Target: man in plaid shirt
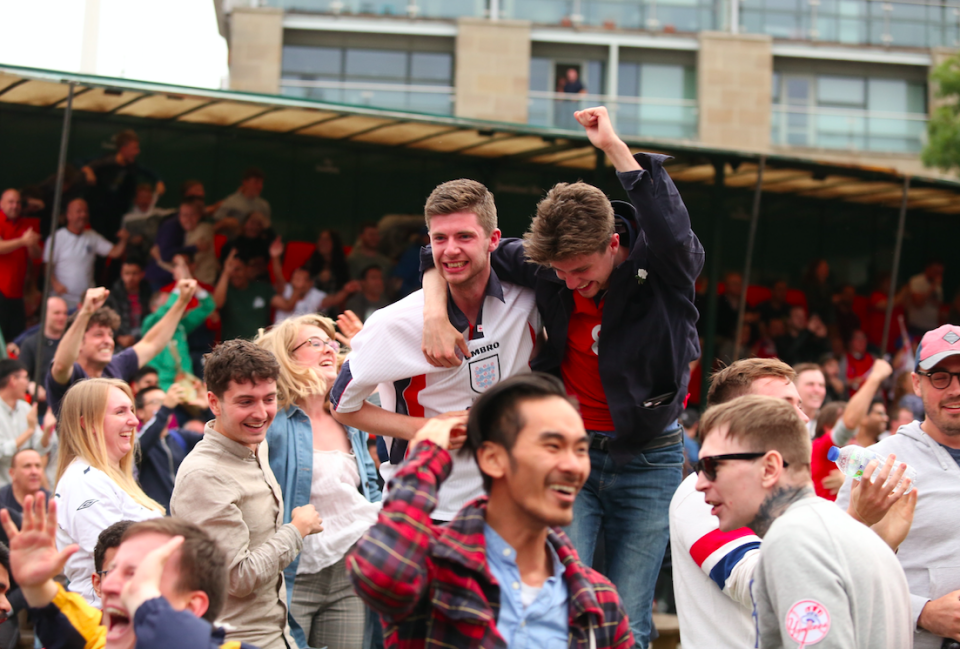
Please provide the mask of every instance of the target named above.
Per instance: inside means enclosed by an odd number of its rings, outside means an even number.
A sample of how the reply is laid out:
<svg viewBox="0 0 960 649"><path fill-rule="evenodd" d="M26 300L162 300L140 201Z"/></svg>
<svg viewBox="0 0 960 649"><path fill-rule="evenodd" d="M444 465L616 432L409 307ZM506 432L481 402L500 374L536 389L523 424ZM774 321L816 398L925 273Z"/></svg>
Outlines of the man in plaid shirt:
<svg viewBox="0 0 960 649"><path fill-rule="evenodd" d="M635 643L616 589L607 579L583 564L560 527L572 522L574 500L590 473L589 440L578 412L557 378L535 373L512 377L487 390L472 407L467 424L467 439L481 471L487 495L467 504L447 526L436 526L431 521L439 486L450 473L452 462L448 449L451 432L460 424L456 420L432 419L416 434L410 454L391 481L390 492L378 520L347 557L348 574L361 598L382 616L387 648L412 649L435 647L570 649L629 649Z"/></svg>

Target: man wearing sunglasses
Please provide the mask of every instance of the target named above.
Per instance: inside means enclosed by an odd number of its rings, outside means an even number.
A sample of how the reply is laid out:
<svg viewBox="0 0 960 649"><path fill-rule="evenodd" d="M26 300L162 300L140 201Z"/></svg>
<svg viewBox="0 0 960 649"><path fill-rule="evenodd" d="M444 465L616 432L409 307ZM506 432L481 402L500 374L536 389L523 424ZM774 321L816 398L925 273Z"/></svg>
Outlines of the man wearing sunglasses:
<svg viewBox="0 0 960 649"><path fill-rule="evenodd" d="M815 497L810 472L810 440L806 427L790 405L768 396L747 395L709 409L701 422L702 444L697 485L724 533L748 527L764 542L750 585L758 645L766 649L815 645L827 649L901 649L911 646L915 629L910 616L910 596L905 577L894 553L880 537L825 500Z"/></svg>
<svg viewBox="0 0 960 649"><path fill-rule="evenodd" d="M912 377L914 390L924 403L925 419L900 427L896 433L869 448L880 455L892 454L918 471L919 494L911 532L900 546L897 555L909 583L912 620L917 630L913 640L915 649L938 649L946 637L960 642L960 559L958 555L957 535L960 523L960 437L960 326L945 325L925 333L917 351L915 370ZM837 504L846 509L851 497L849 480L838 493Z"/></svg>

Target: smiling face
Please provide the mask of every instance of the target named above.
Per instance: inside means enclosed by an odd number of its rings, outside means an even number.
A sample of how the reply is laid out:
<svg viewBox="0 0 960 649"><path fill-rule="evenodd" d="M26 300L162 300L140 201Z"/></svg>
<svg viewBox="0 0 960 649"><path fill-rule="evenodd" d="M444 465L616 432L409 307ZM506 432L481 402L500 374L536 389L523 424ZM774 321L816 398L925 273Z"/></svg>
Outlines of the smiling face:
<svg viewBox="0 0 960 649"><path fill-rule="evenodd" d="M9 374L3 387L0 391L5 398L22 399L26 393L29 386L29 377L26 369L20 369Z"/></svg>
<svg viewBox="0 0 960 649"><path fill-rule="evenodd" d="M490 495L491 505L508 507L537 527L565 526L572 522L574 501L590 473L589 441L580 416L570 403L558 396L520 402L517 407L520 418L524 423L510 451L490 442L484 443L491 451L478 454L481 470L493 479Z"/></svg>
<svg viewBox="0 0 960 649"><path fill-rule="evenodd" d="M600 252L576 256L550 262L558 277L571 290L576 290L582 297L593 298L601 291L607 288L610 276L616 264L616 255L619 248L619 235L613 234L609 244Z"/></svg>
<svg viewBox="0 0 960 649"><path fill-rule="evenodd" d="M718 517L721 531L727 532L746 526L755 519L758 511L766 496L764 485L763 457L752 460L718 460L715 480L709 480L704 471L698 475L696 489L704 494L705 501L712 507L711 514ZM704 440L699 454L701 458L722 455L754 452L756 449L748 447L738 439L731 440L727 435L729 426L724 423Z"/></svg>
<svg viewBox="0 0 960 649"><path fill-rule="evenodd" d="M171 538L165 535L151 532L139 534L122 542L111 562L105 561L104 568L110 571L101 582L103 613L103 625L107 628L106 649L133 649L136 645L136 637L133 624L128 611L123 605L120 596L124 586L134 577L137 567L147 554L165 544ZM190 593L185 593L178 587L180 554L179 549L169 559L163 570L159 587L160 593L170 604L174 610L181 611L187 608L190 603Z"/></svg>
<svg viewBox="0 0 960 649"><path fill-rule="evenodd" d="M826 385L823 373L819 369L815 370L806 370L797 375L796 386L804 411L811 415L816 413L822 405L826 395Z"/></svg>
<svg viewBox="0 0 960 649"><path fill-rule="evenodd" d="M913 373L912 378L915 393L922 398L926 417L923 426L925 432L939 442L953 448L960 448L960 381L955 377L951 377L948 386L943 389L937 389L931 383L929 377ZM945 358L934 366L929 372L941 371L960 372L960 356L956 355Z"/></svg>
<svg viewBox="0 0 960 649"><path fill-rule="evenodd" d="M801 408L802 402L796 386L793 382L785 378L773 376L756 379L751 385L750 394L773 397L777 399L781 399L792 405L800 418L805 424L810 420Z"/></svg>
<svg viewBox="0 0 960 649"><path fill-rule="evenodd" d="M111 387L108 393L103 425L103 435L108 457L112 464L119 466L121 460L132 450L139 421L136 416L133 402L123 391L116 387Z"/></svg>
<svg viewBox="0 0 960 649"><path fill-rule="evenodd" d="M316 347L307 342L312 338L327 342L331 340L330 336L322 329L313 325L305 325L300 327L292 348L297 350L291 355L296 363L303 366L312 367L323 380L327 390L333 387L337 374L337 354L332 347L326 344Z"/></svg>
<svg viewBox="0 0 960 649"><path fill-rule="evenodd" d="M215 429L226 437L253 450L262 442L277 412L277 389L275 380L241 383L231 380L222 397L218 397L212 392L208 392L210 407L216 418Z"/></svg>
<svg viewBox="0 0 960 649"><path fill-rule="evenodd" d="M436 215L431 217L429 224L433 258L436 267L451 287L464 287L473 282L480 281L486 282L488 276L490 261L489 255L498 246L501 234L499 229L494 229L488 236L484 231L476 214L472 212L459 212L447 215Z"/></svg>
<svg viewBox="0 0 960 649"><path fill-rule="evenodd" d="M81 365L85 367L89 366L100 370L111 361L115 345L112 328L94 323L84 334L78 358Z"/></svg>
<svg viewBox="0 0 960 649"><path fill-rule="evenodd" d="M14 189L7 189L0 196L0 210L6 215L9 220L15 220L20 216L21 208L21 197L19 192Z"/></svg>
<svg viewBox="0 0 960 649"><path fill-rule="evenodd" d="M42 486L43 467L40 454L31 449L18 452L9 470L10 480L13 485L15 493L28 494L36 493Z"/></svg>
<svg viewBox="0 0 960 649"><path fill-rule="evenodd" d="M77 198L71 201L67 206L66 213L67 226L68 230L74 234L80 234L86 227L89 222L89 210L86 200Z"/></svg>

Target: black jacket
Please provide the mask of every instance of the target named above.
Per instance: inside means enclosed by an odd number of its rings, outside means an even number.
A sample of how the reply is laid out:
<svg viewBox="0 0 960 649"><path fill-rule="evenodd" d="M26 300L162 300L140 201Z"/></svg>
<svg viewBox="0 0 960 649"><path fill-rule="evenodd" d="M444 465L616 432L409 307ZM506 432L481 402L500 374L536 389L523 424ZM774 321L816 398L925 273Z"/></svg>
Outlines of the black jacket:
<svg viewBox="0 0 960 649"><path fill-rule="evenodd" d="M142 336L140 324L132 325L128 294L122 280L118 279L111 288L110 293L105 304L116 311L120 317L121 324L115 335L133 335L138 341ZM140 282L138 294L140 299L141 311L140 323L150 314L150 301L153 293L149 282L145 279Z"/></svg>
<svg viewBox="0 0 960 649"><path fill-rule="evenodd" d="M174 486L176 474L185 457L203 437L203 435L180 429L171 429L166 438L161 435L172 413L171 409L161 406L154 417L145 424L138 439L140 451L137 455L138 480L142 489L148 496L162 505L169 511L170 500Z"/></svg>
<svg viewBox="0 0 960 649"><path fill-rule="evenodd" d="M627 464L651 440L675 423L686 399L690 362L700 357L694 283L704 264L704 249L691 228L689 216L678 191L662 165L668 156L641 153L635 156L643 170L617 174L633 205L614 201L615 213L635 231L627 260L614 269L609 281L599 337L599 372L617 434L609 450L617 464ZM501 280L533 288L549 339L532 363L533 369L559 374L566 347L568 326L574 306L573 294L551 269L528 263L520 239L504 239L492 256L492 267ZM432 267L433 261L428 247L421 254L421 267ZM657 406L643 404L661 395L670 395ZM638 271L646 270L646 278L641 282L638 278Z"/></svg>

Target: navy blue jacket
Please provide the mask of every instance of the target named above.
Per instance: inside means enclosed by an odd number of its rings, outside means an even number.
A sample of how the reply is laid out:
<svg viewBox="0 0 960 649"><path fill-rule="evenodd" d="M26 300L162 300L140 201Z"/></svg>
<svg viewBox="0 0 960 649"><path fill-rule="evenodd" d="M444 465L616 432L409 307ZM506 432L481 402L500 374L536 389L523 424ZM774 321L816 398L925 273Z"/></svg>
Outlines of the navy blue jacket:
<svg viewBox="0 0 960 649"><path fill-rule="evenodd" d="M137 456L138 480L143 491L151 498L163 506L168 512L177 470L186 456L203 437L203 435L180 429L170 429L169 434L164 439L161 435L173 411L165 406L161 406L154 417L144 425L142 432L138 439L140 452Z"/></svg>
<svg viewBox="0 0 960 649"><path fill-rule="evenodd" d="M663 166L668 156L641 153L634 156L643 169L617 175L633 206L614 201L615 212L634 232L628 258L611 272L599 337L599 372L617 434L609 449L616 463L627 464L650 440L675 424L686 398L689 379L689 363L700 357L694 284L704 264L704 249L692 230L687 210L676 188ZM532 288L549 338L532 364L533 369L559 375L566 348L569 321L574 308L573 294L551 269L527 262L520 239L504 239L492 256L492 267L501 280ZM429 246L421 252L421 268L434 266ZM673 395L659 405L648 407L643 403L663 395ZM637 278L640 270L647 271L643 282Z"/></svg>

